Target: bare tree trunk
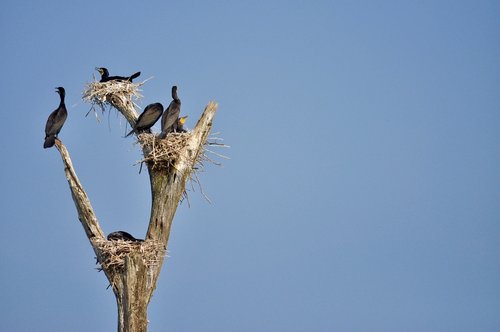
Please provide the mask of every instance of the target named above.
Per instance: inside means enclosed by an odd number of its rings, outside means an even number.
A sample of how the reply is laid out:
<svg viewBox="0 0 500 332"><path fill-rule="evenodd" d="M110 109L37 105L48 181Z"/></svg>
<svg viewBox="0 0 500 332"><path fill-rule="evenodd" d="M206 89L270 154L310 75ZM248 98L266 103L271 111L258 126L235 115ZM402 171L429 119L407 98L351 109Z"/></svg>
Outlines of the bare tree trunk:
<svg viewBox="0 0 500 332"><path fill-rule="evenodd" d="M115 294L117 300L119 317L118 322L118 331L136 331L140 332L147 331L147 308L150 298L145 294L148 294L147 285L147 277L148 271L142 257L137 251L125 257L125 271L120 276L120 280L117 289L121 290Z"/></svg>
<svg viewBox="0 0 500 332"><path fill-rule="evenodd" d="M175 163L171 168L159 170L148 164L152 196L152 203L150 221L145 241L131 245L120 268L113 268L103 263L107 260L106 246L110 244L105 238L89 200L75 172L67 149L60 141L56 141L56 146L60 153L65 167L64 169L80 221L91 244L98 260L113 289L116 298L118 309L118 331L140 332L147 331L147 308L156 286L163 262L174 215L196 161L203 152L203 147L206 142L211 129L213 119L218 105L211 101L207 106ZM129 99L116 104L115 96L111 96L107 101L120 111L132 126L138 118L132 103ZM151 259L145 257L147 248L157 248L153 251L155 264L150 264ZM144 154L150 153L143 148Z"/></svg>

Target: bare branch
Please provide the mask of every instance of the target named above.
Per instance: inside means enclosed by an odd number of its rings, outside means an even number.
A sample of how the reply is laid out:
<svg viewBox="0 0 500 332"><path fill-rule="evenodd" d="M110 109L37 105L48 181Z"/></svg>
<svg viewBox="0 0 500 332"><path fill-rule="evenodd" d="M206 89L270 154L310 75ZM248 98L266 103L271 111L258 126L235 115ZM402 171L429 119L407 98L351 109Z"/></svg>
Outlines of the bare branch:
<svg viewBox="0 0 500 332"><path fill-rule="evenodd" d="M56 147L60 153L63 162L65 167L64 170L78 214L79 219L87 235L93 246L94 246L93 240L104 240L104 235L99 224L96 216L87 195L76 174L70 158L69 153L60 140L56 140Z"/></svg>
<svg viewBox="0 0 500 332"><path fill-rule="evenodd" d="M78 217L82 225L94 251L96 255L98 262L103 262L106 257L99 246L99 244L106 241L104 234L100 226L92 206L86 193L76 174L68 151L59 139L56 139L55 145L60 153L64 166L64 170L70 189L74 203L78 213ZM105 274L109 281L114 286L113 289L116 293L117 290L115 286L114 277L110 269L104 269Z"/></svg>

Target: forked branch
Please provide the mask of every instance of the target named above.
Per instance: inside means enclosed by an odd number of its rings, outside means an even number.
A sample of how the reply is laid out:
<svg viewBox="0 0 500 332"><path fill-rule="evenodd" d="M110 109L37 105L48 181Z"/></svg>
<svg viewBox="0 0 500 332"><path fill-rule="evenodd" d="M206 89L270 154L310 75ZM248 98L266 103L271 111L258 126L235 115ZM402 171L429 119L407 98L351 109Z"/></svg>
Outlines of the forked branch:
<svg viewBox="0 0 500 332"><path fill-rule="evenodd" d="M65 164L65 171L80 219L104 271L114 290L118 306L118 331L147 331L147 308L157 282L164 259L173 218L180 200L185 190L186 183L190 176L196 163L203 159L205 146L212 127L212 122L218 106L215 102L209 102L194 129L186 134L174 133L169 135L182 135L182 143L175 152L167 155L172 156L161 161L155 153L155 141L162 145L167 145L169 137L163 139L154 134L146 133L140 134L139 139L150 178L152 197L151 212L147 234L144 242L127 244L127 249L117 242L106 241L87 197L74 171L66 149L59 141L57 145ZM113 84L91 83L84 94L84 99L101 108L111 105L125 117L132 127L138 117L131 96L137 97L137 86L131 83L120 86ZM122 249L123 259L117 260L109 260L111 250L118 250L118 245Z"/></svg>

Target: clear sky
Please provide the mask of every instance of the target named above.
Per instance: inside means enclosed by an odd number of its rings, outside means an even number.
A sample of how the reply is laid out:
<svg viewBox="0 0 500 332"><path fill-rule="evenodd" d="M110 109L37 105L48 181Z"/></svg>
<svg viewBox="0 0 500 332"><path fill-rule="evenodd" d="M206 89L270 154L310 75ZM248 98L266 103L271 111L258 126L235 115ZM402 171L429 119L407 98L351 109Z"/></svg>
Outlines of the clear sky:
<svg viewBox="0 0 500 332"><path fill-rule="evenodd" d="M112 331L116 329L116 303L105 276L95 270L94 254L79 222L56 149L42 149L46 118L59 102L53 87L65 86L69 116L60 136L69 150L77 172L89 196L105 233L121 229L144 238L150 211L149 178L133 164L141 157L132 137L124 139L125 121L113 111L102 116L99 124L93 116L84 117L90 107L81 100L82 89L96 74L94 66L108 67L113 75L126 75L141 70L143 79L153 77L144 86L141 107L153 102L170 103L170 86L178 84L183 114L189 115L187 126L192 128L209 99L220 103L213 129L232 147L223 153L231 157L222 167L210 166L199 176L212 204L205 201L199 189L189 192L190 204L182 203L175 218L165 264L148 312L151 331L500 331L500 1L31 1L5 0L0 13L2 136L0 252L1 267L0 326L1 331Z"/></svg>

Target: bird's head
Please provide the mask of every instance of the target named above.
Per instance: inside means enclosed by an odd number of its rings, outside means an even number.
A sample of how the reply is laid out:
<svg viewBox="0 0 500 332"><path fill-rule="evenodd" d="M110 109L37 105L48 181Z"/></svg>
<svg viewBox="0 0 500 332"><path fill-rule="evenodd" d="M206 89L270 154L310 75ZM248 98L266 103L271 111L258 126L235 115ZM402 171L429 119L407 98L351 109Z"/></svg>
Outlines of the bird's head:
<svg viewBox="0 0 500 332"><path fill-rule="evenodd" d="M181 117L178 119L179 123L179 124L184 125L188 116L184 116L182 117Z"/></svg>
<svg viewBox="0 0 500 332"><path fill-rule="evenodd" d="M109 74L108 70L106 68L102 67L96 67L95 69L99 72L101 76L108 76Z"/></svg>
<svg viewBox="0 0 500 332"><path fill-rule="evenodd" d="M177 96L177 86L173 85L175 86L172 86L171 94L173 99L176 100L180 99Z"/></svg>
<svg viewBox="0 0 500 332"><path fill-rule="evenodd" d="M62 87L58 87L54 88L57 90L55 92L59 94L60 96L64 96L65 94L65 89Z"/></svg>

